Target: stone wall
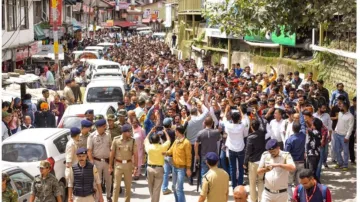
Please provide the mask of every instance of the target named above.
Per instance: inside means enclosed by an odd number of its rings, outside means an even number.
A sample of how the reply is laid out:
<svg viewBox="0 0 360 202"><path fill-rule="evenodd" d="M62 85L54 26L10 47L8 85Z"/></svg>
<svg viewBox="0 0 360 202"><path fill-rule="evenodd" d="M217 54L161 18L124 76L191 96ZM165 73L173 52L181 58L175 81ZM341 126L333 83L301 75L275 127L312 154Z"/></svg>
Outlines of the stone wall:
<svg viewBox="0 0 360 202"><path fill-rule="evenodd" d="M325 82L325 86L331 91L336 88L336 83L342 82L345 86L345 89L349 94L351 98L356 95L356 60L336 56L336 55L325 53L317 53L314 59L310 61L298 61L290 59L283 58L265 57L253 55L247 52L234 52L232 55L232 63L240 63L242 68L252 63L254 68L253 71L255 73L264 71L269 72L271 71L270 66L275 67L279 73L285 74L290 71L292 72L297 71L305 74L309 72L314 72L314 79L322 78Z"/></svg>

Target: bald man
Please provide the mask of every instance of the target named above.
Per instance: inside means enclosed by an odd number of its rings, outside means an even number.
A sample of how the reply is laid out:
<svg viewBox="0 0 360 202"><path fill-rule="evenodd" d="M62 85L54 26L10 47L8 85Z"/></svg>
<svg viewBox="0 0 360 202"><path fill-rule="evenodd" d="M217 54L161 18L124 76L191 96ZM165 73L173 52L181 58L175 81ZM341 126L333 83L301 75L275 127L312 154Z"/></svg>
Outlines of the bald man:
<svg viewBox="0 0 360 202"><path fill-rule="evenodd" d="M245 186L240 185L236 187L235 188L233 192L233 195L235 202L247 202L247 199L248 195L246 191Z"/></svg>
<svg viewBox="0 0 360 202"><path fill-rule="evenodd" d="M130 109L127 113L128 117L128 123L131 124L131 121L130 120L134 119L132 118L136 119L136 115L135 111L131 110Z"/></svg>

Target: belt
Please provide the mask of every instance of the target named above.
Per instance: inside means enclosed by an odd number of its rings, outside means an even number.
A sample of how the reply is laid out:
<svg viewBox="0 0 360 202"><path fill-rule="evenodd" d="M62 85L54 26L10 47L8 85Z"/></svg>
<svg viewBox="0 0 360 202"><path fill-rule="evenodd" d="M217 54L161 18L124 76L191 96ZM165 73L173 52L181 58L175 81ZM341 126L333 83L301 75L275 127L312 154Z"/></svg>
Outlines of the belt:
<svg viewBox="0 0 360 202"><path fill-rule="evenodd" d="M101 159L94 157L93 158L94 160L104 162L109 163L109 158L105 158Z"/></svg>
<svg viewBox="0 0 360 202"><path fill-rule="evenodd" d="M124 164L132 162L131 158L130 160L120 160L116 159L115 158L116 162Z"/></svg>
<svg viewBox="0 0 360 202"><path fill-rule="evenodd" d="M159 167L163 167L164 166L158 165L153 165L149 164L146 166L153 168Z"/></svg>
<svg viewBox="0 0 360 202"><path fill-rule="evenodd" d="M273 194L277 194L287 192L287 189L275 190L271 190L265 187L264 188L265 190Z"/></svg>
<svg viewBox="0 0 360 202"><path fill-rule="evenodd" d="M304 161L294 161L294 163L304 163Z"/></svg>
<svg viewBox="0 0 360 202"><path fill-rule="evenodd" d="M92 194L85 195L83 196L73 194L75 195L73 196L80 197L87 197L93 195L93 192Z"/></svg>

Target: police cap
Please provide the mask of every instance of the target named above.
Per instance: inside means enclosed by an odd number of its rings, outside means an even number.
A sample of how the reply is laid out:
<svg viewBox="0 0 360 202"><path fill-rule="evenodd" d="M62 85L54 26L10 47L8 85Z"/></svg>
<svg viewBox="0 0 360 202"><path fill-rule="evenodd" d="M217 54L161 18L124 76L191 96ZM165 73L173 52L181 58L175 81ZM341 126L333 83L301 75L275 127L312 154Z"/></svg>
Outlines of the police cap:
<svg viewBox="0 0 360 202"><path fill-rule="evenodd" d="M104 126L106 124L106 120L104 119L100 119L101 120L97 120L95 123L96 128L97 127Z"/></svg>
<svg viewBox="0 0 360 202"><path fill-rule="evenodd" d="M266 144L266 150L270 150L274 149L278 147L278 143L276 139L270 139Z"/></svg>
<svg viewBox="0 0 360 202"><path fill-rule="evenodd" d="M81 122L81 126L84 127L90 127L94 124L90 121L88 120L82 120Z"/></svg>
<svg viewBox="0 0 360 202"><path fill-rule="evenodd" d="M74 137L80 134L80 132L81 132L79 128L75 127L72 127L70 130L71 137Z"/></svg>
<svg viewBox="0 0 360 202"><path fill-rule="evenodd" d="M124 132L129 132L133 129L132 128L129 124L126 124L122 126L121 131Z"/></svg>
<svg viewBox="0 0 360 202"><path fill-rule="evenodd" d="M85 148L79 148L76 153L76 155L83 154L87 154L87 149Z"/></svg>

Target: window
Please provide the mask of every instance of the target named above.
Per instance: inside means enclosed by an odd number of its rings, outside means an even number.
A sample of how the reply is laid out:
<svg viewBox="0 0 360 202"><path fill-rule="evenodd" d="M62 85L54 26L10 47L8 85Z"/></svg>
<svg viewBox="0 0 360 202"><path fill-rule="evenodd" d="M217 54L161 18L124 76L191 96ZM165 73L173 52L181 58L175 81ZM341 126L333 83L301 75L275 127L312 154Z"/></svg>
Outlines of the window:
<svg viewBox="0 0 360 202"><path fill-rule="evenodd" d="M2 0L2 30L5 30L5 0Z"/></svg>
<svg viewBox="0 0 360 202"><path fill-rule="evenodd" d="M34 24L36 24L42 21L42 17L41 19L42 14L42 10L41 1L33 1L34 17Z"/></svg>
<svg viewBox="0 0 360 202"><path fill-rule="evenodd" d="M29 7L28 4L28 0L20 0L19 11L20 9L20 29L28 29L29 27L29 20L28 11Z"/></svg>
<svg viewBox="0 0 360 202"><path fill-rule="evenodd" d="M16 0L8 0L7 3L7 23L8 31L15 31L17 27L16 15L17 13L16 4Z"/></svg>
<svg viewBox="0 0 360 202"><path fill-rule="evenodd" d="M2 147L2 157L3 161L14 162L34 162L39 161L46 160L47 156L46 151L44 145L39 144L25 143L13 143L9 144L4 144Z"/></svg>
<svg viewBox="0 0 360 202"><path fill-rule="evenodd" d="M9 176L11 180L14 184L15 185L15 189L20 197L24 195L29 193L31 190L32 181L33 181L28 175L23 172L19 171L21 172L18 172L14 173Z"/></svg>
<svg viewBox="0 0 360 202"><path fill-rule="evenodd" d="M60 154L61 154L65 153L66 149L66 145L68 141L68 137L66 137L70 134L65 134L61 136L54 140L53 142L58 150Z"/></svg>
<svg viewBox="0 0 360 202"><path fill-rule="evenodd" d="M86 119L84 118L86 117L75 116L71 116L69 117L65 117L63 123L63 128L69 128L69 129L73 127L76 127L81 128L81 121Z"/></svg>
<svg viewBox="0 0 360 202"><path fill-rule="evenodd" d="M88 102L117 102L117 101L122 99L123 98L123 94L121 88L119 87L93 87L88 90L88 93L86 98Z"/></svg>

